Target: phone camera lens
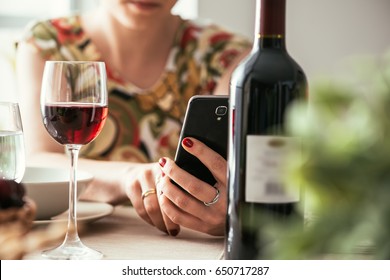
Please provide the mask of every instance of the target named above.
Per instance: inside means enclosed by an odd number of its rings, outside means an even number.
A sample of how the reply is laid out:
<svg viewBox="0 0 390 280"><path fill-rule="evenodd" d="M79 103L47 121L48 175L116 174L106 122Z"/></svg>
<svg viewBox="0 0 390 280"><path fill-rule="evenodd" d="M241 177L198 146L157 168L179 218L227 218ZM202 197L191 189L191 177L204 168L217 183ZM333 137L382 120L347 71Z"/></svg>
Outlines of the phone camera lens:
<svg viewBox="0 0 390 280"><path fill-rule="evenodd" d="M215 114L218 116L222 116L226 114L227 112L227 107L225 106L218 106L215 111Z"/></svg>

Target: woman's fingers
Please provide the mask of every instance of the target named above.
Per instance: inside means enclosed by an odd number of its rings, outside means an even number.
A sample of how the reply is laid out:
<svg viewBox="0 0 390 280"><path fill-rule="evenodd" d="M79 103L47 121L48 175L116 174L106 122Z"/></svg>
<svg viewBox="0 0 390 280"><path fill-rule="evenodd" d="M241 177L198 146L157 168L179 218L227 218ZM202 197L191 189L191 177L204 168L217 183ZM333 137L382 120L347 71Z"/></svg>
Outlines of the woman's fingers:
<svg viewBox="0 0 390 280"><path fill-rule="evenodd" d="M162 172L166 175L158 186L158 191L160 206L162 210L175 224L213 235L222 235L224 232L224 226L226 218L227 196L226 184L227 180L227 163L225 159L217 153L196 139L187 137L181 143L186 150L198 158L211 171L217 182L213 187L205 182L197 178L181 168L172 160L168 158L161 158L159 162Z"/></svg>
<svg viewBox="0 0 390 280"><path fill-rule="evenodd" d="M165 212L161 211L161 205L159 200L158 203L160 209L159 209L162 214L163 220L165 224L168 234L172 236L176 236L180 231L180 226L172 221L166 214ZM156 197L158 200L158 194L161 193L161 189L157 186L159 186L159 183L162 178L162 176L160 175L158 176L157 176L155 184L156 186L156 193L157 193Z"/></svg>
<svg viewBox="0 0 390 280"><path fill-rule="evenodd" d="M220 204L210 207L205 206L202 202L192 196L172 183L168 177L165 177L159 185L158 183L160 206L164 213L176 224L202 232L214 235L219 235L223 234L225 219L225 209L226 205L222 200Z"/></svg>
<svg viewBox="0 0 390 280"><path fill-rule="evenodd" d="M215 178L216 180L220 182L225 186L227 181L227 161L223 157L203 143L196 139L191 137L187 137L183 139L181 144L186 151L190 153L196 157L208 168Z"/></svg>
<svg viewBox="0 0 390 280"><path fill-rule="evenodd" d="M217 182L213 187L205 182L197 178L181 168L172 160L168 158L161 158L159 162L161 170L156 163L148 169L142 171L137 178L136 183L132 185L131 192L128 194L138 214L146 221L163 231L174 236L178 234L180 230L180 226L184 226L195 230L214 235L223 235L227 200L226 181L227 164L225 159L221 156L196 139L190 138L185 138L182 144L185 149L192 154L200 159L211 172L215 178ZM184 188L183 189L173 183L173 181Z"/></svg>
<svg viewBox="0 0 390 280"><path fill-rule="evenodd" d="M179 191L181 186L195 198L200 201L208 203L212 201L217 195L217 191L215 187L208 184L192 175L186 171L177 166L175 162L168 158L161 158L159 162L163 172L170 178L180 186L175 186ZM180 204L184 204L187 202L185 201ZM224 190L218 190L220 192Z"/></svg>
<svg viewBox="0 0 390 280"><path fill-rule="evenodd" d="M172 222L166 215L162 213L157 196L156 183L159 177L154 174L160 174L161 172L156 164L153 168L147 169L142 171L139 176L135 183L128 192L128 194L137 213L140 217L150 224L155 226L160 230L165 232L171 235L176 235L180 231L180 227Z"/></svg>
<svg viewBox="0 0 390 280"><path fill-rule="evenodd" d="M135 182L133 186L127 190L127 194L134 208L139 216L148 223L154 226L154 225L147 212L144 206L142 198L142 190L140 185L139 182Z"/></svg>

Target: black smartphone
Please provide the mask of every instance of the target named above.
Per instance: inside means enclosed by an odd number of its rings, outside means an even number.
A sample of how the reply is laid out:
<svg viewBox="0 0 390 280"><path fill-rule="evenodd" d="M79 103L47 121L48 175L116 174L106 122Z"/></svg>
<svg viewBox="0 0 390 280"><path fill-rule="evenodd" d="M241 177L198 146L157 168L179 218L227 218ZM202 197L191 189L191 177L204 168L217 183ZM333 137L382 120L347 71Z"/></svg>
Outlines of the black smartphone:
<svg viewBox="0 0 390 280"><path fill-rule="evenodd" d="M226 159L227 155L228 130L229 112L228 108L229 98L228 96L196 95L189 100L181 132L175 159L176 164L186 171L207 183L213 186L216 182L215 178L206 166L197 158L186 151L181 145L182 141L185 137L193 137L203 142L203 143Z"/></svg>

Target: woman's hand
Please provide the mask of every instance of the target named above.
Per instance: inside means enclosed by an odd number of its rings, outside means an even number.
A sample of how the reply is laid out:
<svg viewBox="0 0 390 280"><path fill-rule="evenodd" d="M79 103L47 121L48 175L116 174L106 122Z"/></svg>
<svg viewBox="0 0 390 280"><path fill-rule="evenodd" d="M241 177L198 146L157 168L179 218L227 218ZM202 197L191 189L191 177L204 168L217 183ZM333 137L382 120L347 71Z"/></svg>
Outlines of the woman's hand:
<svg viewBox="0 0 390 280"><path fill-rule="evenodd" d="M162 173L158 163L144 164L139 163L117 162L95 161L84 159L80 159L80 164L81 168L94 174L94 179L88 186L79 198L83 200L104 202L116 205L125 203L129 198L138 215L145 221L170 235L174 236L178 234L180 230L179 226L175 224L161 211L157 197L156 184ZM61 162L63 165L64 160L69 160L62 154L51 155L47 154L44 158L48 162ZM63 158L62 162L59 157Z"/></svg>
<svg viewBox="0 0 390 280"><path fill-rule="evenodd" d="M201 142L193 138L187 137L181 143L184 149L195 156L211 171L217 182L212 186L193 176L184 170L177 166L173 160L166 158L161 158L159 162L163 174L157 184L158 196L162 212L174 223L195 230L213 235L223 235L225 223L227 207L227 163L224 158ZM181 186L186 192L180 189L179 187L172 183L171 179Z"/></svg>
<svg viewBox="0 0 390 280"><path fill-rule="evenodd" d="M127 187L125 187L126 192L139 216L147 222L162 231L170 235L175 236L179 233L180 227L169 219L166 214L161 211L157 196L156 183L160 178L162 173L157 162L152 164L146 164L142 165L131 172L133 178L127 181Z"/></svg>

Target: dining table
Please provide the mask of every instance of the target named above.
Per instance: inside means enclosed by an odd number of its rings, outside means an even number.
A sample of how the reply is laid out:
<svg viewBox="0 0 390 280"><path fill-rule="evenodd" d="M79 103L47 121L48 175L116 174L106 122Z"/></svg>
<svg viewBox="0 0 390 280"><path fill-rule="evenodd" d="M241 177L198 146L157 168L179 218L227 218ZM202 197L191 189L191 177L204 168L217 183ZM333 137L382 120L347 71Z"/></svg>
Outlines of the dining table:
<svg viewBox="0 0 390 280"><path fill-rule="evenodd" d="M147 223L138 216L134 208L129 205L120 205L114 207L110 205L104 205L105 209L103 214L92 219L85 219L81 216L79 224L81 223L82 229L79 234L83 243L88 246L103 253L103 259L110 260L216 260L223 259L224 245L224 238L213 236L182 227L180 233L176 236L172 236L160 231ZM37 259L43 259L39 250L35 252L31 252L24 256L24 260ZM49 223L40 222L38 221L31 231L42 230L42 228L49 226ZM50 244L51 247L60 244Z"/></svg>
<svg viewBox="0 0 390 280"><path fill-rule="evenodd" d="M328 279L335 275L355 275L359 276L364 275L380 274L382 278L374 279L385 279L382 271L389 271L387 263L379 262L371 262L363 264L359 262L335 262L331 260L344 259L343 254L330 254L310 263L297 261L289 262L254 261L219 262L224 258L224 238L212 236L186 228L182 228L179 234L174 237L161 232L144 221L138 216L134 208L129 205L109 206L104 214L87 219L81 215L80 223L81 227L80 236L84 244L103 253L103 260L116 260L116 262L105 262L97 268L95 262L70 262L66 267L63 262L54 262L52 266L61 272L61 279L69 279L75 275L80 279L93 277L97 279L121 279L125 276L129 276L135 279L159 279L156 275L143 273L158 273L164 270L168 272L179 271L203 273L202 279L215 279L219 277L224 277L235 271L241 272L233 277L237 279L249 279L245 269L255 269L257 273L255 277L264 276L268 273L275 279L285 278L291 275L298 275L303 279L311 279L318 276L319 271L326 276L320 279ZM23 269L17 269L18 263L9 263L6 272L14 279L16 269L18 274L30 278L35 273L39 279L52 279L53 273L47 269L47 263L32 261L23 264ZM24 260L42 260L41 250L24 255ZM359 251L353 259L365 260L370 259L368 252ZM34 226L31 231L41 230L51 225L43 221ZM170 279L183 279L182 274L170 275ZM59 245L57 241L49 246ZM330 260L330 262L324 262L320 260ZM245 270L231 270L236 268Z"/></svg>
<svg viewBox="0 0 390 280"><path fill-rule="evenodd" d="M78 202L79 234L84 244L103 253L103 259L108 260L224 260L224 237L213 236L183 227L177 236L171 236L152 226L139 217L135 210L130 204L114 206L105 203L95 202ZM345 254L341 252L334 252L318 256L318 259L328 260L349 259L372 259L373 248L371 244L362 243L358 246L353 254ZM47 221L35 221L31 232L44 230L57 222L63 224L63 232L65 232L67 217L67 212L64 213ZM45 247L24 255L23 260L35 260L44 259L41 255L42 250L48 249L59 245L63 240L56 240Z"/></svg>

